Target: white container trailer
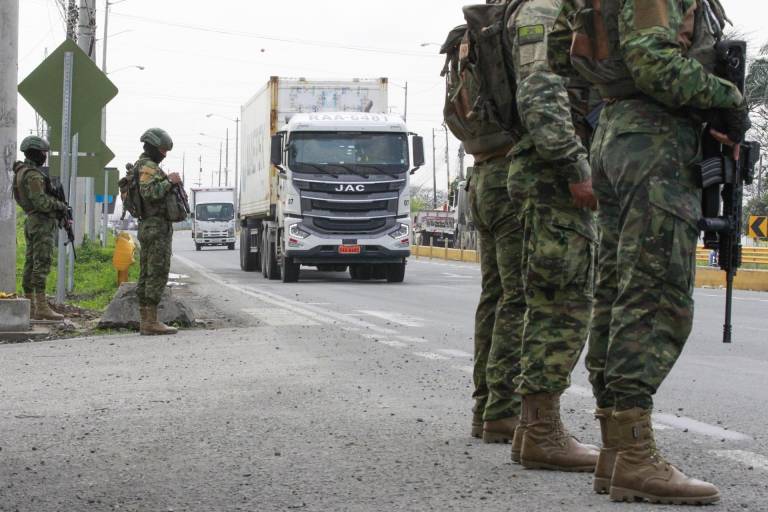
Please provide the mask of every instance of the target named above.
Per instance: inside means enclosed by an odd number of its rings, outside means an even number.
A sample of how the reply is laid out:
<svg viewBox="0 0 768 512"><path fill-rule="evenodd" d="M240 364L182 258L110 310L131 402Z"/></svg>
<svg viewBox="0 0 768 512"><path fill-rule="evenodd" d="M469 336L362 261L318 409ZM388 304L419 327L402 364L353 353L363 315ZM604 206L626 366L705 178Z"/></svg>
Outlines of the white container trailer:
<svg viewBox="0 0 768 512"><path fill-rule="evenodd" d="M267 85L242 107L241 172L238 215L241 227L240 267L247 271L261 270L265 277L289 282L298 280L300 266L314 266L322 270L348 271L357 279L385 278L392 282L402 282L407 258L410 254L410 174L423 164L423 140L409 132L400 117L387 115L387 79L335 81L317 81L272 77Z"/></svg>
<svg viewBox="0 0 768 512"><path fill-rule="evenodd" d="M235 188L192 188L192 237L198 252L205 246L226 246L230 250L235 250Z"/></svg>

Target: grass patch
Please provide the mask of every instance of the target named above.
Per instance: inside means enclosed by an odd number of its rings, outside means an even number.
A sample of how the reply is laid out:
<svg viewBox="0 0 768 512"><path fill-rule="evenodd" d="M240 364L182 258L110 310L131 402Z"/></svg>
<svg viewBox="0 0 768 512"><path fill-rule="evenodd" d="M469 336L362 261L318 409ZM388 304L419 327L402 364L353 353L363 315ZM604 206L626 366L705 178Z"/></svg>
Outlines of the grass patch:
<svg viewBox="0 0 768 512"><path fill-rule="evenodd" d="M67 295L66 303L83 308L98 311L103 311L112 299L117 289L117 272L112 265L112 257L115 245L115 239L112 233L108 233L107 247L101 247L99 243L86 240L81 247L77 249L77 259L75 263L74 280L74 290ZM24 266L26 245L23 226L25 214L17 210L17 226L16 277L17 289L21 293L21 280ZM57 251L54 251L52 267L47 280L46 290L49 295L55 295L57 276ZM139 276L138 249L135 254L136 262L131 267L129 273L129 280L135 282Z"/></svg>

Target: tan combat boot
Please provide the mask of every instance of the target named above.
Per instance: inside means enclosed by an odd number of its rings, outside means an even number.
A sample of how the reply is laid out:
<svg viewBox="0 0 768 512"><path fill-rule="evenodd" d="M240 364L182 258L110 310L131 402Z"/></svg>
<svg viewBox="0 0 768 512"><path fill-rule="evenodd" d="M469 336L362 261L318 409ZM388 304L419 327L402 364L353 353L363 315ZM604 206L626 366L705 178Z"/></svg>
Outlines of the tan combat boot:
<svg viewBox="0 0 768 512"><path fill-rule="evenodd" d="M473 412L471 428L471 436L474 438L482 438L483 434L483 412L474 410L473 408Z"/></svg>
<svg viewBox="0 0 768 512"><path fill-rule="evenodd" d="M140 311L140 315L141 319L140 324L140 334L149 336L156 335L171 335L177 333L177 329L166 325L158 321L157 316L157 306L141 306Z"/></svg>
<svg viewBox="0 0 768 512"><path fill-rule="evenodd" d="M484 422L482 435L484 443L489 444L504 444L509 442L513 439L517 425L519 424L519 418L515 416L498 420L493 420Z"/></svg>
<svg viewBox="0 0 768 512"><path fill-rule="evenodd" d="M599 452L596 446L582 444L569 434L561 420L559 394L542 394L523 396L523 403L527 410L527 424L521 451L521 462L524 467L531 469L542 469L575 472L590 472L594 471Z"/></svg>
<svg viewBox="0 0 768 512"><path fill-rule="evenodd" d="M50 309L45 292L35 293L35 309L34 307L35 314L32 318L35 320L54 321L62 321L65 317L62 315L57 313Z"/></svg>
<svg viewBox="0 0 768 512"><path fill-rule="evenodd" d="M615 412L613 417L618 429L618 451L611 480L610 497L613 501L629 501L644 500L653 503L681 505L702 505L715 503L720 500L720 493L714 485L688 477L679 470L664 460L656 448L651 421L651 411L635 408L625 411Z"/></svg>
<svg viewBox="0 0 768 512"><path fill-rule="evenodd" d="M514 463L521 464L521 454L524 436L527 429L527 417L528 412L525 400L522 403L522 408L519 423L515 431L512 442L511 454L511 458Z"/></svg>
<svg viewBox="0 0 768 512"><path fill-rule="evenodd" d="M613 417L614 408L596 408L595 415L600 424L602 444L595 469L593 485L594 491L599 494L608 494L610 490L612 474L617 453L618 437L617 425Z"/></svg>

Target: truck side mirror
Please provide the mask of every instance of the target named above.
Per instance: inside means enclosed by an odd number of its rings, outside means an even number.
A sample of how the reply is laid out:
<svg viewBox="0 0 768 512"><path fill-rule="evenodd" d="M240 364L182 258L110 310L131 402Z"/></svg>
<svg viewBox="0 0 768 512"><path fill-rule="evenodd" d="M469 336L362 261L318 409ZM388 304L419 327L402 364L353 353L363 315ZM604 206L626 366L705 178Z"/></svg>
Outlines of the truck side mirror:
<svg viewBox="0 0 768 512"><path fill-rule="evenodd" d="M415 167L419 168L425 164L425 159L424 144L423 137L419 136L413 136L413 161Z"/></svg>
<svg viewBox="0 0 768 512"><path fill-rule="evenodd" d="M283 153L282 149L283 143L283 134L279 133L272 136L271 141L271 162L274 166L278 167L282 165L283 161Z"/></svg>

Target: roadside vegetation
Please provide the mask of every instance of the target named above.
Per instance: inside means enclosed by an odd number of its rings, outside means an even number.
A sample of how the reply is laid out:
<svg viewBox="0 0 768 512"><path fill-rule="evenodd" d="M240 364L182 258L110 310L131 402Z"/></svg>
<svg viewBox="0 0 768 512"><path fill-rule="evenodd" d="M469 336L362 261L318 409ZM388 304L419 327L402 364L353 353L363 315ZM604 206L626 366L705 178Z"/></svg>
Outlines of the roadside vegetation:
<svg viewBox="0 0 768 512"><path fill-rule="evenodd" d="M67 296L66 303L82 308L99 312L103 311L112 299L117 289L117 272L112 265L112 257L115 245L115 237L109 232L107 247L101 247L98 241L94 242L87 240L77 250L77 260L75 264L74 283L74 291ZM17 209L17 220L16 281L18 294L22 294L21 281L25 257L26 244L24 237L24 213ZM57 276L57 255L55 250L51 272L48 277L46 291L49 296L55 295ZM135 256L136 262L129 271L129 281L137 281L139 272L138 255L138 249Z"/></svg>

